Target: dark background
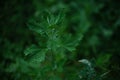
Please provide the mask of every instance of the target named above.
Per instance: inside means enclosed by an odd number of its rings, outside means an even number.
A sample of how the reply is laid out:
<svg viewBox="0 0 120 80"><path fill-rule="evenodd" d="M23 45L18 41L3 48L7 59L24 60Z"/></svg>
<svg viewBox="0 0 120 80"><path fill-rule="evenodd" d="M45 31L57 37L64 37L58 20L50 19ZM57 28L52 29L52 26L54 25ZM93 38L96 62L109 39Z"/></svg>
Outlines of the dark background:
<svg viewBox="0 0 120 80"><path fill-rule="evenodd" d="M31 44L36 44L36 39L34 35L29 29L26 24L27 24L29 19L33 16L37 15L38 14L42 11L46 9L53 11L53 12L62 9L60 8L64 8L66 11L66 17L65 21L69 31L74 34L76 30L76 29L81 31L80 32L85 35L84 36L81 42L77 48L76 52L75 52L77 57L74 58L74 60L83 59L81 58L91 59L89 60L94 59L96 63L96 64L95 68L99 75L100 74L109 71L111 71L106 75L104 80L119 80L120 72L120 6L119 1L115 0L0 0L0 79L3 80L35 80L33 75L31 77L27 71L33 70L25 66L24 62L21 61L25 58L23 57L25 57L23 53L27 46ZM76 70L76 68L72 66L72 70ZM80 25L79 29L76 27Z"/></svg>

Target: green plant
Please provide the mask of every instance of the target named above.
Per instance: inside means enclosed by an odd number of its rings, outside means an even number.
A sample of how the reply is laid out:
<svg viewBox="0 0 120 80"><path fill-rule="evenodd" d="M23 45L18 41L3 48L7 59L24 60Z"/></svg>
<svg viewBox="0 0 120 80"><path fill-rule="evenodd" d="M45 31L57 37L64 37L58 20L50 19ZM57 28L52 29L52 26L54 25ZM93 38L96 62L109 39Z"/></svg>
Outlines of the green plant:
<svg viewBox="0 0 120 80"><path fill-rule="evenodd" d="M92 75L91 78L88 78L89 66L77 61L84 58L91 62L93 70L94 70L96 77L102 77L103 80L119 80L120 72L120 63L119 65L120 57L120 35L119 37L120 31L120 9L118 0L28 0L30 1L24 0L1 0L0 3L1 4L0 11L1 9L0 18L0 73L0 79L3 80L47 80L51 79L52 75L49 76L48 73L54 72L51 68L52 68L54 64L57 64L59 71L56 71L54 77L58 79L59 78L62 80L83 80L92 79ZM60 22L55 25L60 26L63 28L60 34L60 39L61 44L65 45L71 42L72 43L76 38L77 40L77 35L84 35L84 36L78 45L75 49L71 47L67 45L67 48L58 49L54 54L59 53L57 57L61 60L55 62L52 64L49 58L50 52L46 51L48 37L45 37L45 33L41 31L46 25L44 24L52 23L50 16L52 14L55 19L59 16L53 13L59 11L61 7L66 9L66 16ZM52 10L47 13L39 14L45 9ZM29 20L28 26L33 31L29 31L25 24ZM63 52L61 55L64 55L62 59L58 56ZM28 47L25 52L26 56L23 53L26 47ZM40 53L44 53L45 50L47 53L39 55ZM71 36L71 39L68 38L68 35ZM58 22L56 21L53 18L53 22ZM51 59L56 58L55 55ZM29 18L33 15L36 15L31 18ZM36 22L39 23L37 27ZM68 43L64 41L67 39ZM94 59L93 63L91 60ZM61 51L62 49L62 52L58 52Z"/></svg>
<svg viewBox="0 0 120 80"><path fill-rule="evenodd" d="M75 57L75 52L76 48L79 44L83 36L82 33L76 32L74 35L66 30L67 26L63 26L65 25L64 23L65 17L63 12L60 12L56 14L51 13L44 11L45 15L44 15L41 17L35 17L30 20L28 24L30 30L34 31L36 35L38 43L30 46L24 51L24 53L29 64L30 65L38 70L37 73L33 73L32 75L34 75L34 79L39 80L67 80L65 79L72 80L72 76L74 80L102 80L102 74L101 76L97 75L97 74L92 64L86 58L78 61L82 63L86 65L82 67L84 68L80 68L80 72L79 73L79 69L72 74L69 79L67 78L69 77L66 77L70 70L66 68L70 68L71 69L69 65L65 65L70 61L72 61ZM73 74L76 72L76 73L74 76ZM74 65L71 67L75 67ZM75 64L77 62L76 60ZM96 63L98 63L97 60ZM79 65L78 62L77 65ZM99 61L101 61L100 59Z"/></svg>
<svg viewBox="0 0 120 80"><path fill-rule="evenodd" d="M43 16L39 18L38 17L34 19L33 18L29 21L28 25L30 29L31 30L37 33L36 35L37 35L38 44L34 45L31 46L26 49L24 53L27 58L29 62L29 64L36 66L34 67L39 67L39 77L37 77L37 80L41 79L42 80L61 80L65 79L65 77L67 73L65 73L65 67L69 67L69 65L66 66L66 65L68 61L73 59L74 56L75 58L75 54L74 52L76 48L80 42L82 38L82 34L78 33L75 34L75 36L70 33L71 32L66 31L66 28L67 26L62 25L65 24L64 21L65 20L64 13L62 12L60 12L56 15L55 13L54 15L48 12ZM73 55L70 57L71 53Z"/></svg>

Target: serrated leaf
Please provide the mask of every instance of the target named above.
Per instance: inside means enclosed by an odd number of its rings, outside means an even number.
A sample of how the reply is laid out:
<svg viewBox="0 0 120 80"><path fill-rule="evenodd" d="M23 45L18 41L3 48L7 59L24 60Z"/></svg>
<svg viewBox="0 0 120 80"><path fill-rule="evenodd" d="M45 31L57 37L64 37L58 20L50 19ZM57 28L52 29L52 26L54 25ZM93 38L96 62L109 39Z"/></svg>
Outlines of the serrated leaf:
<svg viewBox="0 0 120 80"><path fill-rule="evenodd" d="M36 47L38 46L32 45L31 45L31 46L27 48L24 52L25 56L30 55L28 54L33 54L39 51L40 49Z"/></svg>
<svg viewBox="0 0 120 80"><path fill-rule="evenodd" d="M42 50L39 52L33 55L30 59L30 63L39 63L45 60L45 54L47 50L43 50L45 49Z"/></svg>

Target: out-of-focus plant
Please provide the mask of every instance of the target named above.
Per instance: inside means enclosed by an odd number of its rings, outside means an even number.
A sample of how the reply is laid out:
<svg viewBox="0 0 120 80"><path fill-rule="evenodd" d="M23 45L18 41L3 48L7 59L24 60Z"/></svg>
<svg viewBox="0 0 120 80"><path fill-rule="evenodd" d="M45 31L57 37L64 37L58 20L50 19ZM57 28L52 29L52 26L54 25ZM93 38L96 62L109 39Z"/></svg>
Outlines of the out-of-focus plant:
<svg viewBox="0 0 120 80"><path fill-rule="evenodd" d="M120 36L119 38L120 30L120 12L119 1L115 0L59 0L28 0L30 1L24 0L12 0L14 1L6 0L1 0L0 3L1 7L0 8L1 12L0 15L0 55L1 53L0 60L0 72L1 80L38 80L40 79L40 76L46 80L46 73L50 72L53 66L52 63L49 63L52 58L48 58L49 54L50 53L54 52L54 57L58 56L57 57L57 61L55 63L53 60L53 64L57 64L59 67L59 72L55 71L57 76L61 75L59 76L64 80L80 80L79 75L80 75L80 71L85 70L80 67L81 64L75 61L81 60L83 58L90 60L93 58L95 59L95 64L92 65L94 69L99 75L103 76L103 80L119 80L120 72L120 66L119 62L120 52ZM66 8L66 17L62 20L57 23L58 19L58 15L54 15L50 13L46 13L40 14L44 9L49 9L53 12L57 12L61 8ZM51 24L55 24L53 27L57 26L53 32L59 35L56 40L50 40L45 33L44 29L47 25L51 26ZM74 51L74 47L70 47L70 45L75 44L78 39L78 36L82 35L80 34L84 35L80 44L78 44ZM26 28L26 23L29 19L29 23L28 25L34 34ZM56 47L55 43L56 44L64 44L64 48L60 46L62 48ZM30 46L28 45L33 44L25 50L26 56L25 58L23 54L25 47ZM52 52L50 52L49 48L52 44ZM58 51L59 52L59 53L64 53L57 56ZM30 18L33 14L36 17ZM63 29L59 29L59 26L62 26ZM37 27L36 21L39 25ZM54 28L50 28L49 31L51 30ZM39 27L40 25L45 27ZM40 56L39 53L43 53ZM85 65L82 67L85 68ZM68 44L71 42L69 46ZM26 60L23 59L26 58ZM51 77L51 72L50 75ZM86 80L87 76L85 79Z"/></svg>
<svg viewBox="0 0 120 80"><path fill-rule="evenodd" d="M89 60L85 59L80 59L82 60L77 61L83 64L83 67L80 71L80 75L79 73L80 80L103 80L104 78L110 71L105 72L102 74L101 74L97 72L96 73L95 66L93 66L93 65ZM94 63L94 65L95 65L95 64Z"/></svg>
<svg viewBox="0 0 120 80"><path fill-rule="evenodd" d="M82 34L77 34L73 36L72 34L66 31L66 26L63 25L65 19L64 14L65 13L61 12L54 14L54 15L49 12L43 13L46 15L42 15L41 18L35 18L30 20L28 24L29 28L36 33L37 33L38 43L36 46L35 44L27 48L24 53L28 60L29 64L33 65L37 67L39 67L39 77L36 79L49 80L63 80L66 73L63 72L65 71L64 67L69 59L68 55L73 54L73 53L78 45L82 38Z"/></svg>

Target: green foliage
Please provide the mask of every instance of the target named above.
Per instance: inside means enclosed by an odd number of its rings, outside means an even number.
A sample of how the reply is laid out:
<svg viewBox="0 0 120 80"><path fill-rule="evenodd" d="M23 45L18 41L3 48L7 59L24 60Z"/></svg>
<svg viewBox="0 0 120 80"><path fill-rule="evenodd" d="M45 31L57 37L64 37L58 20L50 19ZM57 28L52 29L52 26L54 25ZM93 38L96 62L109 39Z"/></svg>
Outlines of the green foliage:
<svg viewBox="0 0 120 80"><path fill-rule="evenodd" d="M120 30L120 18L119 20L120 12L119 1L115 0L74 0L76 1L70 0L28 0L30 1L24 0L15 0L11 1L7 0L1 0L0 3L1 7L0 8L1 12L0 13L0 55L1 53L0 60L0 74L1 80L100 80L119 80L120 72L120 66L119 62L120 52L120 36L119 38ZM88 61L91 65L91 67L83 62L77 62L80 60L84 60L84 59Z"/></svg>
<svg viewBox="0 0 120 80"><path fill-rule="evenodd" d="M82 35L78 34L76 34L80 36L79 37L74 36L70 33L69 32L65 32L65 29L62 23L59 22L65 22L60 19L63 19L64 14L60 12L57 16L51 15L53 14L48 15L44 15L47 17L44 17L40 18L43 19L42 22L37 22L36 19L33 20L28 23L30 24L28 24L31 30L39 34L39 38L41 39L43 39L39 41L39 45L38 47L34 45L31 46L26 49L24 53L27 57L28 55L28 59L30 59L30 63L32 62L31 66L38 63L39 65L37 66L41 67L40 71L44 71L39 73L43 74L42 75L46 76L45 79L46 80L47 80L49 76L49 79L52 80L56 80L58 76L58 80L61 80L65 78L61 78L60 75L61 74L64 74L65 77L64 68L63 66L67 63L65 62L70 59L67 57L66 53L69 52L69 54L73 53L78 45L82 37ZM46 67L51 69L49 70L46 72L47 71L43 69ZM46 44L43 48L42 43ZM41 76L39 79L40 79L43 77ZM45 18L47 19L45 20L44 18ZM43 40L43 42L41 41ZM58 73L60 72L60 74ZM44 64L45 63L47 64ZM50 75L47 75L48 74Z"/></svg>
<svg viewBox="0 0 120 80"><path fill-rule="evenodd" d="M106 65L106 63L107 65L110 60L111 54L103 54L105 55L102 54L100 55L99 56L96 61L97 64L96 64L98 67L104 68ZM104 67L103 67L103 66L104 66Z"/></svg>

